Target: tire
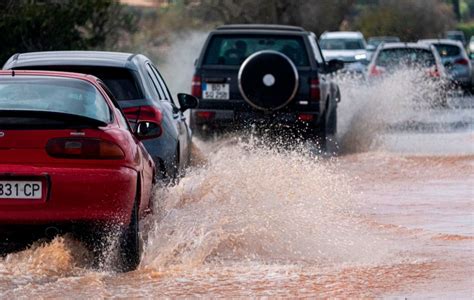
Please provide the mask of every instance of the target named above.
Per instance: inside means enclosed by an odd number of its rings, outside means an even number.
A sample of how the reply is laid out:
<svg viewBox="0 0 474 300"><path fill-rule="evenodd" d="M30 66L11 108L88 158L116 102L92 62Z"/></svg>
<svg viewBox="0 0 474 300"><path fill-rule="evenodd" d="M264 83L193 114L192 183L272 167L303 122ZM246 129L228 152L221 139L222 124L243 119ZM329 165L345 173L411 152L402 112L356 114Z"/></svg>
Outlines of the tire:
<svg viewBox="0 0 474 300"><path fill-rule="evenodd" d="M334 105L329 116L329 119L327 125L327 131L328 135L336 136L335 135L337 134L337 107L338 106Z"/></svg>
<svg viewBox="0 0 474 300"><path fill-rule="evenodd" d="M120 271L127 272L135 270L138 266L140 262L141 250L139 235L139 206L138 202L139 194L137 191L137 195L131 214L131 218L130 223L126 226L122 232L118 242L119 252L119 257L121 265L120 267Z"/></svg>
<svg viewBox="0 0 474 300"><path fill-rule="evenodd" d="M321 152L325 152L326 151L327 141L327 116L326 118L327 111L326 111L322 118L319 126L316 130L315 138Z"/></svg>

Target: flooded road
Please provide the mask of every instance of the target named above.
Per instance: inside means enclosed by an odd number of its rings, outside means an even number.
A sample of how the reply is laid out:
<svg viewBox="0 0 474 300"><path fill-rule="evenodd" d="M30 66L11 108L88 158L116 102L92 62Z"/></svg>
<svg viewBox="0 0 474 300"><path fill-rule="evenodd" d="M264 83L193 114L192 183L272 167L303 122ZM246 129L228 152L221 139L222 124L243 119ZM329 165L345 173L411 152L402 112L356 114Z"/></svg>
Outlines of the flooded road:
<svg viewBox="0 0 474 300"><path fill-rule="evenodd" d="M157 187L155 214L145 221L144 252L139 270L119 275L107 270L93 270L87 266L88 253L80 244L67 236L57 238L50 243L33 245L30 249L0 258L0 298L40 298L71 297L79 298L195 296L224 297L254 296L345 297L473 297L474 259L474 164L473 99L467 98L453 99L449 109L414 109L392 99L411 91L408 86L388 85L370 89L358 90L345 82L340 110L339 155L331 158L315 157L304 144L292 150L267 146L256 138L237 136L211 142L197 141L196 164L175 187Z"/></svg>

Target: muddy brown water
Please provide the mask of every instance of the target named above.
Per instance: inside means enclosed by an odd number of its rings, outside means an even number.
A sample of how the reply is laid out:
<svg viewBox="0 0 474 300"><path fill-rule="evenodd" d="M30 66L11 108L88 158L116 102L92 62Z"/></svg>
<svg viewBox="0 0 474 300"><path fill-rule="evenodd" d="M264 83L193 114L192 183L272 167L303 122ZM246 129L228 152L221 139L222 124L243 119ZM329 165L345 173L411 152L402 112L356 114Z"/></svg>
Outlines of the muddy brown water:
<svg viewBox="0 0 474 300"><path fill-rule="evenodd" d="M146 236L145 249L140 268L134 272L123 274L93 270L87 267L87 254L80 244L68 237L60 237L50 243L38 245L0 260L0 298L40 297L49 298L71 296L81 298L185 296L350 296L357 297L402 296L472 296L474 230L473 225L473 177L474 154L430 155L411 155L382 151L353 154L330 160L322 160L264 149L253 149L247 144L234 141L216 147L204 165L190 172L177 186L157 191L156 199L162 202L158 212L148 221L151 228ZM472 141L474 135L466 133L459 137Z"/></svg>
<svg viewBox="0 0 474 300"><path fill-rule="evenodd" d="M151 298L181 296L232 297L399 297L473 298L474 267L474 141L472 99L463 99L464 107L445 110L415 111L416 120L408 124L424 124L411 130L402 130L396 126L379 126L380 122L368 122L363 114L343 115L354 108L341 107L340 155L332 158L314 157L306 144L293 150L265 147L249 138L234 137L212 142L196 141L194 152L196 164L175 187L156 187L155 199L157 204L154 215L145 220L144 251L140 266L136 271L119 275L107 269L93 270L87 264L89 255L80 243L67 236L59 237L49 243L38 243L25 250L0 258L0 298Z"/></svg>

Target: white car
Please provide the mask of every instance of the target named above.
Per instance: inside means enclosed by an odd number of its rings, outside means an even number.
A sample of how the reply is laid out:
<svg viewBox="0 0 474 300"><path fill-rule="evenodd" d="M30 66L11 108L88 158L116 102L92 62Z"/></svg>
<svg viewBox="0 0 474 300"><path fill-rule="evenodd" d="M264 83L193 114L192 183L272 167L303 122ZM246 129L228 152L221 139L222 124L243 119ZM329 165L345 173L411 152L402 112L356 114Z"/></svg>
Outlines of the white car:
<svg viewBox="0 0 474 300"><path fill-rule="evenodd" d="M337 59L343 61L345 65L341 72L348 73L358 76L364 76L366 72L366 67L369 61L369 54L367 50L367 45L363 35L359 32L348 32L340 31L338 32L326 32L321 35L320 40L320 46L322 50L322 53L326 61Z"/></svg>
<svg viewBox="0 0 474 300"><path fill-rule="evenodd" d="M364 35L360 32L337 31L339 32L326 32L321 35L320 40L320 45L323 55L326 60L337 59L341 60L347 63L367 61L368 55L366 50L367 46Z"/></svg>

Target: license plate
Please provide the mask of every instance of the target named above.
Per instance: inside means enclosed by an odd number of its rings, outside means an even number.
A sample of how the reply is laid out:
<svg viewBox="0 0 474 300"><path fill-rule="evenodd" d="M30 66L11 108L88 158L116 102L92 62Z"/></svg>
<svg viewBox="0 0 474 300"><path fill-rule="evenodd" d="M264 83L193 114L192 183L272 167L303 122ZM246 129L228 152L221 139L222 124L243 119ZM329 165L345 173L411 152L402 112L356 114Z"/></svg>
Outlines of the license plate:
<svg viewBox="0 0 474 300"><path fill-rule="evenodd" d="M228 100L229 98L229 84L204 84L203 89L203 98L205 99L209 99Z"/></svg>
<svg viewBox="0 0 474 300"><path fill-rule="evenodd" d="M43 190L42 181L0 181L0 199L41 199Z"/></svg>

